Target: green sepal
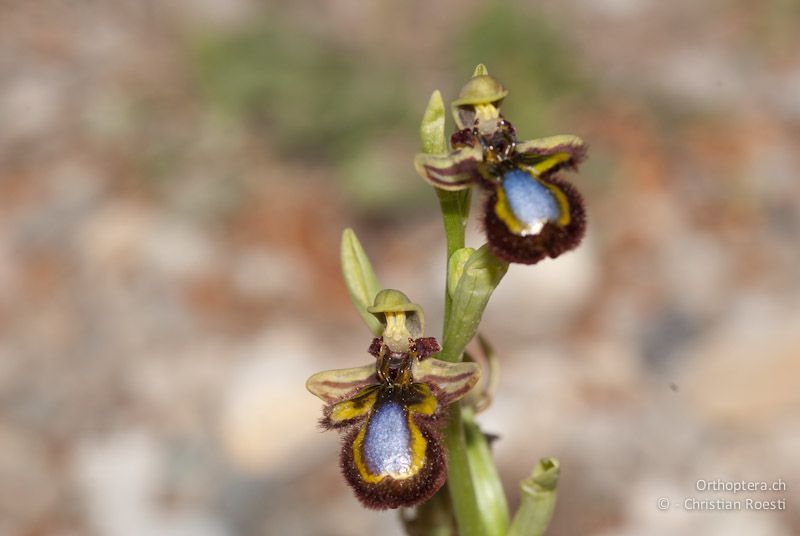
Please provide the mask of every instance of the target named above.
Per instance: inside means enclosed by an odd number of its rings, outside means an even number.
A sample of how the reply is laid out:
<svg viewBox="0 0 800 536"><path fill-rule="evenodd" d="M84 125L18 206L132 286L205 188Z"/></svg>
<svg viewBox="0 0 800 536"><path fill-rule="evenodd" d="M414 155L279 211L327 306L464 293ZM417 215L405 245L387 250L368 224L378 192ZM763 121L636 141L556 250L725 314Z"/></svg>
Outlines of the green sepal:
<svg viewBox="0 0 800 536"><path fill-rule="evenodd" d="M499 82L488 74L488 69L482 64L478 64L473 72L472 78L462 87L457 98L451 102L451 112L458 129L470 128L474 125L476 116L474 106L484 104L492 104L498 107L509 92Z"/></svg>
<svg viewBox="0 0 800 536"><path fill-rule="evenodd" d="M424 312L421 306L410 301L408 297L400 291L393 289L383 289L375 297L374 304L367 308L367 311L375 317L381 324L384 331L386 324L386 313L395 313L402 312L406 313L405 326L409 331L411 337L415 339L423 336L425 327ZM382 335L388 335L382 331Z"/></svg>
<svg viewBox="0 0 800 536"><path fill-rule="evenodd" d="M464 265L463 272L453 293L451 311L442 342L443 350L440 355L440 359L447 361L459 361L466 346L475 334L484 310L492 293L507 271L508 263L497 258L491 254L488 245L484 245L473 253Z"/></svg>
<svg viewBox="0 0 800 536"><path fill-rule="evenodd" d="M367 255L353 230L348 228L343 232L340 251L341 259L341 267L348 293L359 314L375 337L380 336L383 330L383 326L376 317L367 311L368 307L372 306L376 296L381 289L379 282Z"/></svg>
<svg viewBox="0 0 800 536"><path fill-rule="evenodd" d="M489 444L486 436L475 422L472 410L462 406L462 414L467 454L478 504L481 505L482 515L487 536L506 536L509 524L509 510L501 481L494 462Z"/></svg>
<svg viewBox="0 0 800 536"><path fill-rule="evenodd" d="M498 103L508 95L508 90L503 87L498 81L486 73L487 74L476 74L463 86L457 99L452 101L451 106L454 109L461 107L487 104ZM460 129L470 125L464 125L459 124Z"/></svg>
<svg viewBox="0 0 800 536"><path fill-rule="evenodd" d="M450 257L448 263L448 278L447 282L448 292L451 298L452 298L456 290L457 285L463 273L464 267L467 261L476 249L467 247L456 250Z"/></svg>
<svg viewBox="0 0 800 536"><path fill-rule="evenodd" d="M541 536L548 527L556 502L557 486L560 475L560 465L558 460L554 458L542 458L534 469L530 477L520 482L521 496L521 503L515 515L510 529L508 533L509 536Z"/></svg>

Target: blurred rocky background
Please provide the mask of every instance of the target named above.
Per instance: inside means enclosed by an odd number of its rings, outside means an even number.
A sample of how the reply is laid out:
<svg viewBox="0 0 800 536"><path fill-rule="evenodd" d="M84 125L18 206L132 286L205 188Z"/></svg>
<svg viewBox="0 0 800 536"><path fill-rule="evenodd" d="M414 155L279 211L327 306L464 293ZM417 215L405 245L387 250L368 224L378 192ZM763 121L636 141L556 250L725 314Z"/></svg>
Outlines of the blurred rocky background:
<svg viewBox="0 0 800 536"><path fill-rule="evenodd" d="M338 474L338 438L315 428L321 405L302 385L312 371L366 364L369 334L350 305L337 269L340 230L355 227L386 285L402 289L427 309L431 335L441 330L444 243L435 195L413 171L418 122L432 88L451 99L480 61L512 91L504 108L523 138L574 132L590 142L591 157L573 181L587 197L591 231L580 249L555 261L511 269L485 314L485 329L503 360L501 391L480 423L500 438L495 447L500 470L515 505L517 484L543 455L560 457L564 472L551 535L800 535L800 4L792 0L647 1L643 0L548 0L540 3L319 1L300 3L242 0L0 1L0 535L322 535L401 534L396 513L363 511ZM787 482L787 492L756 494L759 499L786 498L786 512L658 512L657 499L735 497L696 492L695 480L778 480ZM479 224L470 224L471 245L480 244Z"/></svg>

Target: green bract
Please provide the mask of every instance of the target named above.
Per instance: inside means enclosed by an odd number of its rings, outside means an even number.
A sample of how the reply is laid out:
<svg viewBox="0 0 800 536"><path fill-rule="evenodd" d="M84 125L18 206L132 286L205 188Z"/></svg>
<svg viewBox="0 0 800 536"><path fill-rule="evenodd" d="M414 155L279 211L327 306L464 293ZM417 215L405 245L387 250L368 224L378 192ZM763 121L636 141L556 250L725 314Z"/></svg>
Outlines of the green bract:
<svg viewBox="0 0 800 536"><path fill-rule="evenodd" d="M493 291L505 274L508 268L507 263L494 257L490 252L488 247L485 245L472 253L464 265L462 274L458 281L453 294L452 310L450 321L446 327L442 342L443 348L440 358L447 361L458 361L465 348L475 334L484 310Z"/></svg>
<svg viewBox="0 0 800 536"><path fill-rule="evenodd" d="M473 248L462 248L455 251L450 257L448 263L448 274L447 285L448 293L451 298L452 299L456 292L458 283L464 271L464 267L469 259L475 251Z"/></svg>
<svg viewBox="0 0 800 536"><path fill-rule="evenodd" d="M374 299L380 290L380 286L377 277L365 252L355 233L352 229L344 229L341 244L341 267L347 289L352 302L372 333L377 336L383 332L383 327L376 317L367 311L368 307L373 304Z"/></svg>

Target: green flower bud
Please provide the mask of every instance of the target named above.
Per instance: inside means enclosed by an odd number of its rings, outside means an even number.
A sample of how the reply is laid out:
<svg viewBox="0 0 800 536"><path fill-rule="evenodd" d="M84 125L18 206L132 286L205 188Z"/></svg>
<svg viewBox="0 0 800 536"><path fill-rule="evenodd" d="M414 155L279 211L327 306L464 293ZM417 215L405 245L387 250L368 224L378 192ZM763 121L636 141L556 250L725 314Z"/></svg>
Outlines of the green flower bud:
<svg viewBox="0 0 800 536"><path fill-rule="evenodd" d="M474 248L462 248L455 251L451 256L448 262L448 278L447 282L448 292L452 299L455 295L456 289L464 270L464 267L471 256L475 252Z"/></svg>
<svg viewBox="0 0 800 536"><path fill-rule="evenodd" d="M560 475L560 465L558 460L554 458L542 458L534 469L530 477L522 481L520 487L522 492L519 506L508 534L510 536L522 536L534 534L542 535L549 524L555 506L557 491L557 486Z"/></svg>

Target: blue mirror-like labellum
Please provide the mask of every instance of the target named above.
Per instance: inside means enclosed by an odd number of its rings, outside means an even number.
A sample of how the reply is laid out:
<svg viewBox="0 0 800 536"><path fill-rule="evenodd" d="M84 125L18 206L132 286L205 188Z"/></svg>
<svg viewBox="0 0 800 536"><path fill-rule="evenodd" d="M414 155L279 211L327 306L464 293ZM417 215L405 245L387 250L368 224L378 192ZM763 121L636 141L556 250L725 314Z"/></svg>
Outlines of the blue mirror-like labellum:
<svg viewBox="0 0 800 536"><path fill-rule="evenodd" d="M494 191L485 199L484 226L489 244L493 254L510 262L533 264L547 257L555 257L575 247L580 241L585 231L586 223L583 201L577 190L569 183L551 175L540 177L523 168L515 168L502 174L494 185Z"/></svg>
<svg viewBox="0 0 800 536"><path fill-rule="evenodd" d="M408 428L406 410L397 401L387 401L374 407L368 423L362 445L362 451L366 467L372 473L378 475L391 475L396 477L409 474L412 469L412 455L410 447L410 433Z"/></svg>
<svg viewBox="0 0 800 536"><path fill-rule="evenodd" d="M536 179L531 173L517 168L506 172L502 178L502 185L507 203L514 218L519 224L518 234L525 236L538 233L548 221L558 221L562 215L562 210L553 192Z"/></svg>
<svg viewBox="0 0 800 536"><path fill-rule="evenodd" d="M340 460L345 477L363 504L368 507L380 509L412 506L426 500L441 487L446 477L446 462L438 431L437 416L441 406L427 384L413 383L400 387L374 386L363 389L361 394L332 406L323 425L332 426L339 415L353 419L351 430L344 439Z"/></svg>

